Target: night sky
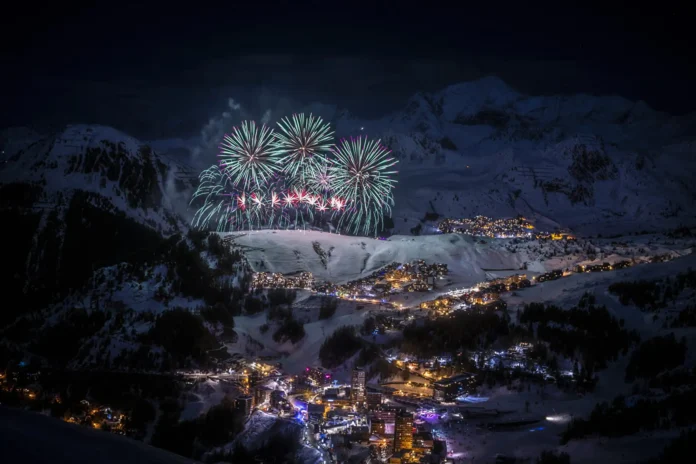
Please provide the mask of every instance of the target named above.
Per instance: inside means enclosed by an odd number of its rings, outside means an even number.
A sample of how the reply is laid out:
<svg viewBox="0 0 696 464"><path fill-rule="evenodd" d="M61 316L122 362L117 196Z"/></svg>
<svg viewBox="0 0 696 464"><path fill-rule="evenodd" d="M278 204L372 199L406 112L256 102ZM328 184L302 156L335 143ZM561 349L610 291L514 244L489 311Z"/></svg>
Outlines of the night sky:
<svg viewBox="0 0 696 464"><path fill-rule="evenodd" d="M690 16L683 7L667 8L664 2L647 6L632 2L626 9L557 6L533 8L516 2L514 9L497 2L490 7L436 7L437 2L246 2L237 7L201 8L188 1L185 9L175 1L160 7L128 5L128 1L84 10L62 2L43 8L31 3L2 12L2 107L0 126L27 125L46 127L74 122L109 124L141 138L185 136L197 133L208 118L221 112L230 96L253 108L262 91L268 98L286 97L302 103L316 100L345 107L362 116L376 116L402 107L408 97L419 90L434 91L453 83L495 73L520 92L536 94L574 93L613 94L644 100L653 108L679 115L696 109Z"/></svg>

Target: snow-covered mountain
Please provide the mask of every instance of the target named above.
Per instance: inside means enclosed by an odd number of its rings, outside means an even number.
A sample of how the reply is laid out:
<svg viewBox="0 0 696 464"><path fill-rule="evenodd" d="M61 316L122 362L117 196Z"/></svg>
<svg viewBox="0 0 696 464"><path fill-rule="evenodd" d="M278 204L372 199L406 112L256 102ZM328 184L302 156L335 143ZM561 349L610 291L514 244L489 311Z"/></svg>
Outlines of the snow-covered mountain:
<svg viewBox="0 0 696 464"><path fill-rule="evenodd" d="M517 93L499 79L491 78L449 86L436 94L417 94L410 99L404 110L375 121L359 120L344 114L337 122L338 135L363 133L382 138L401 161L394 213L397 233L408 233L428 211L449 217L482 214L494 216L511 216L516 214L547 219L580 232L591 233L623 233L638 230L662 230L682 224L696 224L696 214L691 206L696 198L696 188L689 180L696 167L696 115L674 117L654 111L642 102L632 102L619 97L571 96L528 96Z"/></svg>
<svg viewBox="0 0 696 464"><path fill-rule="evenodd" d="M518 94L496 78L450 86L438 93L414 95L404 110L374 121L358 120L344 110L336 120L338 136L362 133L381 137L401 160L394 215L395 235L386 240L301 231L260 231L223 241L217 234L186 233L185 207L196 173L185 165L152 150L148 145L108 127L76 125L48 135L21 128L0 132L0 213L7 237L1 276L8 303L0 313L2 342L67 367L153 370L195 365L228 354L281 356L284 370L291 373L317 363L321 345L339 326L361 325L375 307L342 300L334 316L320 320L321 297L301 292L293 307L293 317L305 327L301 340L274 339L281 322L263 313L268 299L256 292L262 307L249 306L250 271L313 272L318 279L344 282L365 276L386 264L420 259L448 264L450 273L433 291L402 296L409 306L456 288L524 268L531 274L587 263L623 260L646 261L653 256L683 256L693 251L693 240L661 235L587 240L582 235L669 229L681 224L695 226L696 187L691 180L696 169L696 117L669 117L642 104L612 97L532 97ZM614 280L655 278L647 264L612 273L585 274L542 284L506 298L511 307L541 301L574 304L588 290L629 326L649 335L666 330L655 314L644 314L619 302L607 290ZM520 214L542 223L572 228L580 237L577 241L548 242L477 239L456 235L411 236L411 231L428 233L426 212L450 217L483 214L496 217ZM299 442L298 426L257 412L235 442L253 452L275 433ZM692 265L694 258L657 265L660 278ZM586 414L595 398L589 395L576 404L554 403L573 412ZM322 456L303 445L294 460L316 463ZM630 390L621 380L615 390L604 390L604 399ZM155 145L174 152L181 141Z"/></svg>
<svg viewBox="0 0 696 464"><path fill-rule="evenodd" d="M428 227L420 227L427 212L450 218L475 215L506 216L521 214L540 223L568 227L581 234L618 234L696 224L696 188L690 178L696 167L696 116L674 117L651 110L645 104L616 97L572 96L528 96L517 93L495 77L450 86L437 93L413 95L403 110L374 121L358 120L349 111L338 111L335 121L338 136L361 133L381 137L400 159L393 232L400 234L428 233ZM185 230L183 215L197 173L187 166L114 129L100 126L73 125L51 134L39 134L27 129L11 129L0 132L0 203L4 222L16 224L9 231L13 245L4 279L22 296L37 290L47 299L55 292L81 286L92 273L92 266L118 265L124 254L151 247L163 237ZM176 153L177 142L154 144L166 148L168 153Z"/></svg>
<svg viewBox="0 0 696 464"><path fill-rule="evenodd" d="M158 238L186 230L186 223L178 213L181 194L191 188L190 176L185 167L157 154L146 145L133 138L108 127L76 125L52 134L38 134L26 129L9 129L0 133L0 201L3 223L14 225L6 229L13 245L9 251L6 280L19 294L43 294L36 303L43 303L55 293L79 286L92 271L92 264L109 265L123 261L124 255L153 244Z"/></svg>
<svg viewBox="0 0 696 464"><path fill-rule="evenodd" d="M187 187L181 180L188 172L186 168L153 152L149 146L112 128L102 126L72 125L59 132L46 135L37 134L25 129L10 129L0 133L3 154L0 160L0 183L4 186L20 183L32 186L30 198L25 198L35 209L69 205L74 193L78 191L93 194L101 198L92 198L93 204L113 212L119 211L141 223L165 235L178 231L183 223L175 216L172 194Z"/></svg>

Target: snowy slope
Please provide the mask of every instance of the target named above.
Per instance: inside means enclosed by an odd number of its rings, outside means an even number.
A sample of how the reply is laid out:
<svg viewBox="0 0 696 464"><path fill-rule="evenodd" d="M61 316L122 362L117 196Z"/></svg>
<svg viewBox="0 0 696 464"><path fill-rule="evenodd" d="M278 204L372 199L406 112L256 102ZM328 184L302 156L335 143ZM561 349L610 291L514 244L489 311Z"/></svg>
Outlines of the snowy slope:
<svg viewBox="0 0 696 464"><path fill-rule="evenodd" d="M451 277L463 283L476 283L486 279L484 269L520 269L525 259L523 255L510 253L496 246L489 246L486 241L477 241L470 237L459 235L446 235L411 237L407 236L393 236L386 240L350 236L311 231L268 230L249 233L235 239L234 244L241 246L254 271L290 273L302 271L312 272L316 279L342 283L370 274L384 266L394 262L406 263L416 259L448 264ZM325 267L314 247L316 241L328 257Z"/></svg>
<svg viewBox="0 0 696 464"><path fill-rule="evenodd" d="M605 305L612 315L625 321L627 328L637 330L644 339L664 331L661 322L653 319L654 314L642 312L634 306L626 306L621 304L617 296L609 293L608 288L611 284L620 281L653 280L664 279L696 267L696 254L692 254L664 263L656 263L639 265L613 272L576 274L567 278L545 282L519 292L515 295L504 294L503 299L507 301L509 308L513 308L532 302L546 301L564 307L569 307L578 302L583 294L587 292L594 294L598 305Z"/></svg>
<svg viewBox="0 0 696 464"><path fill-rule="evenodd" d="M290 441L300 442L303 430L303 426L298 423L280 418L260 411L255 411L245 425L244 431L239 434L232 443L223 448L229 451L235 450L235 446L240 445L250 452L256 451L263 447L271 437L281 438ZM301 444L291 462L300 462L308 464L316 464L323 462L320 454L317 450Z"/></svg>
<svg viewBox="0 0 696 464"><path fill-rule="evenodd" d="M365 310L356 311L356 305L352 302L341 300L338 305L337 312L329 319L318 319L320 298L314 297L304 298L300 296L293 306L293 316L303 323L306 336L296 344L289 343L279 344L272 340L273 333L278 324L270 322L271 329L264 333L260 332L260 327L268 322L264 313L251 316L245 315L235 317L235 330L238 335L237 342L226 344L229 353L240 353L247 356L275 356L282 363L284 372L292 374L299 374L308 366L320 366L319 351L324 341L338 328L344 326L361 326L372 309L377 309L376 305L364 304Z"/></svg>
<svg viewBox="0 0 696 464"><path fill-rule="evenodd" d="M461 286L470 286L494 277L495 271L519 271L526 263L528 271L521 272L541 273L557 269L569 269L578 264L592 264L634 259L641 262L657 255L683 256L692 252L693 240L671 239L657 235L616 239L603 239L566 241L548 241L475 238L466 235L448 234L413 236L393 236L385 240L334 234L325 232L292 230L263 230L247 233L221 234L234 237L231 243L246 255L252 270L259 272L276 272L288 274L304 271L312 272L316 280L343 283L368 275L384 266L395 262L406 263L418 259L431 263L448 264L447 282ZM324 264L317 250L327 256Z"/></svg>
<svg viewBox="0 0 696 464"><path fill-rule="evenodd" d="M642 102L633 102L617 97L571 96L528 96L517 93L497 78L486 79L454 85L434 94L418 94L411 98L404 110L378 120L368 121L345 117L337 121L337 133L341 135L362 133L383 139L400 160L394 217L397 233L408 232L427 211L451 217L485 214L492 216L513 216L519 213L531 218L549 218L565 227L588 233L623 233L634 230L661 230L681 224L696 224L696 214L691 206L696 196L696 187L687 180L696 168L694 140L696 116L674 117L653 111Z"/></svg>
<svg viewBox="0 0 696 464"><path fill-rule="evenodd" d="M1 132L2 158L0 162L0 185L20 183L37 186L39 190L32 206L36 209L58 209L69 205L73 193L78 190L98 195L99 199L93 200L102 208L121 213L166 235L178 231L182 224L175 212L176 189L184 190L188 185L178 178L178 173L183 173L187 169L159 156L146 145L129 136L109 127L89 125L74 125L52 134L44 135L34 134L27 130L12 129Z"/></svg>
<svg viewBox="0 0 696 464"><path fill-rule="evenodd" d="M39 307L51 302L71 288L79 287L96 267L118 264L139 248L151 248L164 237L187 230L187 223L182 216L189 198L192 180L185 167L159 155L137 140L111 128L101 126L73 125L51 134L37 134L27 129L17 128L0 131L0 213L3 223L14 224L7 232L13 247L6 257L7 265L1 276L12 288L9 298L27 298L27 306Z"/></svg>
<svg viewBox="0 0 696 464"><path fill-rule="evenodd" d="M122 436L68 423L36 413L0 407L0 448L3 454L3 462L18 463L22 462L38 464L43 463L59 464L66 463L102 463L106 464L115 463L186 464L195 464L193 460L142 443Z"/></svg>
<svg viewBox="0 0 696 464"><path fill-rule="evenodd" d="M566 308L573 307L584 293L588 292L595 296L598 305L606 306L610 313L618 319L623 320L626 328L638 331L642 340L674 332L677 338L685 337L689 349L685 367L692 368L696 362L693 352L696 342L696 331L692 328L669 329L664 326L664 314L644 312L632 305L626 306L620 303L617 296L607 292L610 284L621 281L664 279L693 268L696 264L696 255L690 255L668 262L636 266L616 272L581 274L536 285L512 295L503 295L511 310L531 302L547 302ZM594 437L571 441L566 445L558 447L558 436L566 426L543 422L544 429L531 433L526 430L515 432L484 432L483 436L461 438L465 446L472 446L477 456L486 455L493 456L497 453L512 454L519 457L538 456L543 449L555 448L570 453L573 463L614 462L629 463L640 462L659 453L670 440L679 435L679 429L652 431L611 439ZM622 355L617 361L610 363L607 369L600 371L597 387L590 395L578 395L559 392L552 387L534 388L527 392L509 391L504 387L485 393L490 398L485 406L504 410L522 410L526 400L531 404L530 412L543 417L560 414L569 414L574 417L586 417L597 403L612 400L619 395L632 396L633 383L624 381L625 368L630 357Z"/></svg>

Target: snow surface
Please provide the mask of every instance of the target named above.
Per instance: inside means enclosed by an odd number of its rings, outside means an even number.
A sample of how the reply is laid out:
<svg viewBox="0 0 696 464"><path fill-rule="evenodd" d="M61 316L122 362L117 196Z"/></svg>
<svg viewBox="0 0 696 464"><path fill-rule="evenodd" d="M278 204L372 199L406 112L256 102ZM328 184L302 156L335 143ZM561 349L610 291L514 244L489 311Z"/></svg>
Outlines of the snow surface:
<svg viewBox="0 0 696 464"><path fill-rule="evenodd" d="M490 431L476 425L485 419L469 421L460 426L437 426L448 435L448 449L453 450L455 458L492 459L498 453L511 456L536 458L544 449L555 449L569 453L573 463L590 464L595 462L634 463L658 454L673 439L679 434L679 430L660 431L610 439L604 438L591 438L570 441L567 445L559 446L559 435L566 427L565 423L546 420L549 416L568 415L572 417L585 417L598 402L613 400L618 395L631 396L632 383L625 383L624 375L629 356L623 356L598 373L599 381L595 390L590 394L581 396L560 391L553 384L541 386L533 385L529 391L524 387L521 392L500 387L489 390L484 388L478 393L489 400L472 407L510 411L501 418L537 418L542 422L510 431ZM661 320L653 320L652 314L642 312L634 306L624 306L607 289L610 284L617 281L661 279L696 267L696 254L663 263L640 265L616 272L580 274L557 280L545 282L517 292L503 295L512 311L518 306L531 302L546 302L566 308L576 305L582 295L588 291L595 296L598 305L605 305L611 314L625 321L626 328L637 330L643 340L670 332L686 337L691 353L696 343L696 332L693 328L673 330L663 328ZM692 354L687 360L686 367L692 367L696 362ZM529 402L529 412L525 411L525 402Z"/></svg>
<svg viewBox="0 0 696 464"><path fill-rule="evenodd" d="M272 272L292 274L304 271L311 272L318 281L328 281L340 284L366 276L393 262L406 263L420 258L430 264L439 263L447 264L449 273L445 279L437 282L438 290L448 290L452 287L469 287L489 279L520 273L532 275L558 269L570 269L579 264L585 265L626 260L645 261L655 255L683 256L692 253L694 241L690 239L672 239L657 235L619 237L615 239L576 240L571 242L477 238L456 234L445 234L418 236L393 236L385 240L350 236L318 231L286 230L263 230L221 235L233 237L231 243L245 254L252 269L257 272ZM414 306L426 293L409 293L410 302L404 306ZM316 245L328 257L325 264L315 249ZM394 296L393 301L405 302ZM591 260L589 250L594 254Z"/></svg>
<svg viewBox="0 0 696 464"><path fill-rule="evenodd" d="M693 135L696 131L696 115L676 117L653 111L642 102L632 102L619 97L571 96L528 96L517 93L496 77L449 86L438 93L414 95L403 110L376 120L360 120L344 116L336 122L338 136L364 134L381 138L399 159L394 222L398 233L405 233L418 224L426 212L436 212L449 218L484 214L496 217L514 216L519 213L529 218L544 219L584 233L624 233L637 230L662 230L682 224L696 224L695 212L691 206L696 188L688 179L696 169L696 158L683 153L694 154ZM608 156L618 173L614 179L603 180L587 171L580 181L572 179L568 169L572 161L572 151L583 146ZM542 192L539 182L554 180L572 186L581 184L593 193L588 200L573 204L564 193Z"/></svg>
<svg viewBox="0 0 696 464"><path fill-rule="evenodd" d="M368 275L393 262L406 263L420 258L429 263L446 263L449 267L450 277L463 284L474 284L487 279L484 269L521 269L523 262L523 257L467 236L453 234L425 236L393 236L385 240L349 236L317 231L263 230L241 235L232 242L241 247L254 271L278 272L288 274L303 271L312 272L316 279L339 283L343 283ZM329 256L325 267L313 245L316 241Z"/></svg>
<svg viewBox="0 0 696 464"><path fill-rule="evenodd" d="M223 380L217 380L208 378L195 384L191 390L186 392L186 399L185 406L181 414L180 421L192 420L207 412L210 408L219 404L226 396L235 397L240 395L240 391L238 387Z"/></svg>
<svg viewBox="0 0 696 464"><path fill-rule="evenodd" d="M229 451L233 451L238 444L252 452L261 448L273 436L279 436L284 437L289 440L301 440L303 425L286 419L281 419L275 416L258 410L254 412L246 423L243 431L237 436L233 442L223 448ZM305 445L301 445L299 450L293 458L293 462L301 462L305 464L319 464L322 460L321 453L315 449Z"/></svg>
<svg viewBox="0 0 696 464"><path fill-rule="evenodd" d="M644 340L646 336L654 336L656 332L661 330L661 324L653 323L653 314L641 311L634 306L625 306L620 303L618 297L609 293L608 288L612 283L620 281L651 280L662 279L687 270L696 268L696 253L664 263L643 264L617 271L577 274L557 280L544 282L511 294L503 294L502 298L508 303L508 308L512 310L529 302L545 302L563 307L569 307L576 304L585 292L595 295L597 305L606 305L611 314L619 319L624 319L627 329L636 329Z"/></svg>
<svg viewBox="0 0 696 464"><path fill-rule="evenodd" d="M0 144L4 147L0 164L0 184L6 184L23 182L42 185L43 191L38 207L61 211L67 207L74 192L78 190L97 194L110 202L110 207L141 223L168 235L185 226L174 214L179 208L176 203L181 200L172 186L176 173L187 169L170 159L161 157L153 152L149 161L140 154L145 145L136 139L107 126L77 124L68 126L59 132L41 135L17 128L0 131ZM149 162L156 168L159 161L168 168L168 175L158 172L156 181L162 196L162 203L152 208L133 208L128 204L127 195L119 186L119 181L132 185L134 179L126 178L123 169L128 160L139 166ZM87 164L88 152L110 151L112 145L122 148L127 155L116 161L118 168L106 156L98 154L94 166ZM150 182L140 178L139 182ZM129 175L141 175L137 172Z"/></svg>
<svg viewBox="0 0 696 464"><path fill-rule="evenodd" d="M293 306L293 316L304 323L305 337L294 345L289 342L279 344L273 341L272 337L276 327L271 321L269 331L263 334L259 330L260 326L267 322L265 314L259 314L252 316L235 316L235 330L238 335L237 343L227 344L228 352L233 353L240 353L253 356L276 356L283 366L283 371L292 374L298 374L309 366L320 366L318 356L319 350L324 340L338 328L345 325L358 326L362 325L364 318L368 316L370 309L376 309L375 305L365 304L365 309L357 311L355 303L341 300L333 317L328 319L318 320L320 300L317 296L304 299L299 298ZM334 372L334 378L343 380L338 373Z"/></svg>
<svg viewBox="0 0 696 464"><path fill-rule="evenodd" d="M131 463L154 464L193 464L197 461L179 456L161 449L155 448L125 437L114 434L60 421L50 417L17 409L0 408L0 448L3 462L11 463L54 464L68 463L73 464L92 464L96 463L111 464Z"/></svg>

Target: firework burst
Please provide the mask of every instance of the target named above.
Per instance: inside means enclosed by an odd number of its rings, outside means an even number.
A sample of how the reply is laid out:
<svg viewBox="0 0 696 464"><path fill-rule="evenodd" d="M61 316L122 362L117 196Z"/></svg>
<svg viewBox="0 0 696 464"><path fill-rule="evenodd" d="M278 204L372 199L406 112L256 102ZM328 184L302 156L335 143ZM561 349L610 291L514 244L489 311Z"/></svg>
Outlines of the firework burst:
<svg viewBox="0 0 696 464"><path fill-rule="evenodd" d="M228 231L229 220L237 209L237 207L231 194L226 193L228 186L228 180L218 165L214 165L201 172L199 176L199 185L194 194L190 204L198 203L202 203L201 207L197 209L192 221L192 225L197 228L214 228L218 231Z"/></svg>
<svg viewBox="0 0 696 464"><path fill-rule="evenodd" d="M198 186L190 203L198 206L192 222L194 227L222 231L281 227L286 228L326 227L329 222L343 231L354 234L374 235L382 229L385 215L389 214L394 203L392 192L396 182L394 166L398 163L379 142L362 137L341 140L337 145L331 145L332 132L329 126L317 117L300 114L280 120L278 132L250 121L244 122L223 139L220 148L220 163L201 172Z"/></svg>
<svg viewBox="0 0 696 464"><path fill-rule="evenodd" d="M235 127L229 135L225 135L220 146L220 165L224 172L229 178L233 186L244 188L255 188L264 186L280 169L281 153L274 149L274 136L273 130L264 125L259 126L253 121L244 121L240 127Z"/></svg>
<svg viewBox="0 0 696 464"><path fill-rule="evenodd" d="M326 162L316 165L310 174L306 178L306 185L309 190L318 194L325 194L331 190L331 181L333 177L327 160Z"/></svg>
<svg viewBox="0 0 696 464"><path fill-rule="evenodd" d="M390 151L382 145L380 140L370 140L365 137L355 137L341 140L333 150L334 158L330 159L331 185L334 196L343 199L343 205L348 210L340 217L339 226L344 223L351 233L367 235L377 233L382 226L384 215L389 214L394 203L392 191L396 183L394 167L398 161L389 155Z"/></svg>
<svg viewBox="0 0 696 464"><path fill-rule="evenodd" d="M325 158L333 143L333 133L329 124L324 122L320 117L316 117L311 114L307 116L302 113L281 119L278 123L278 129L275 133L274 147L284 158L283 172L287 175L292 184L305 185L306 178L312 173L316 166L324 163Z"/></svg>

